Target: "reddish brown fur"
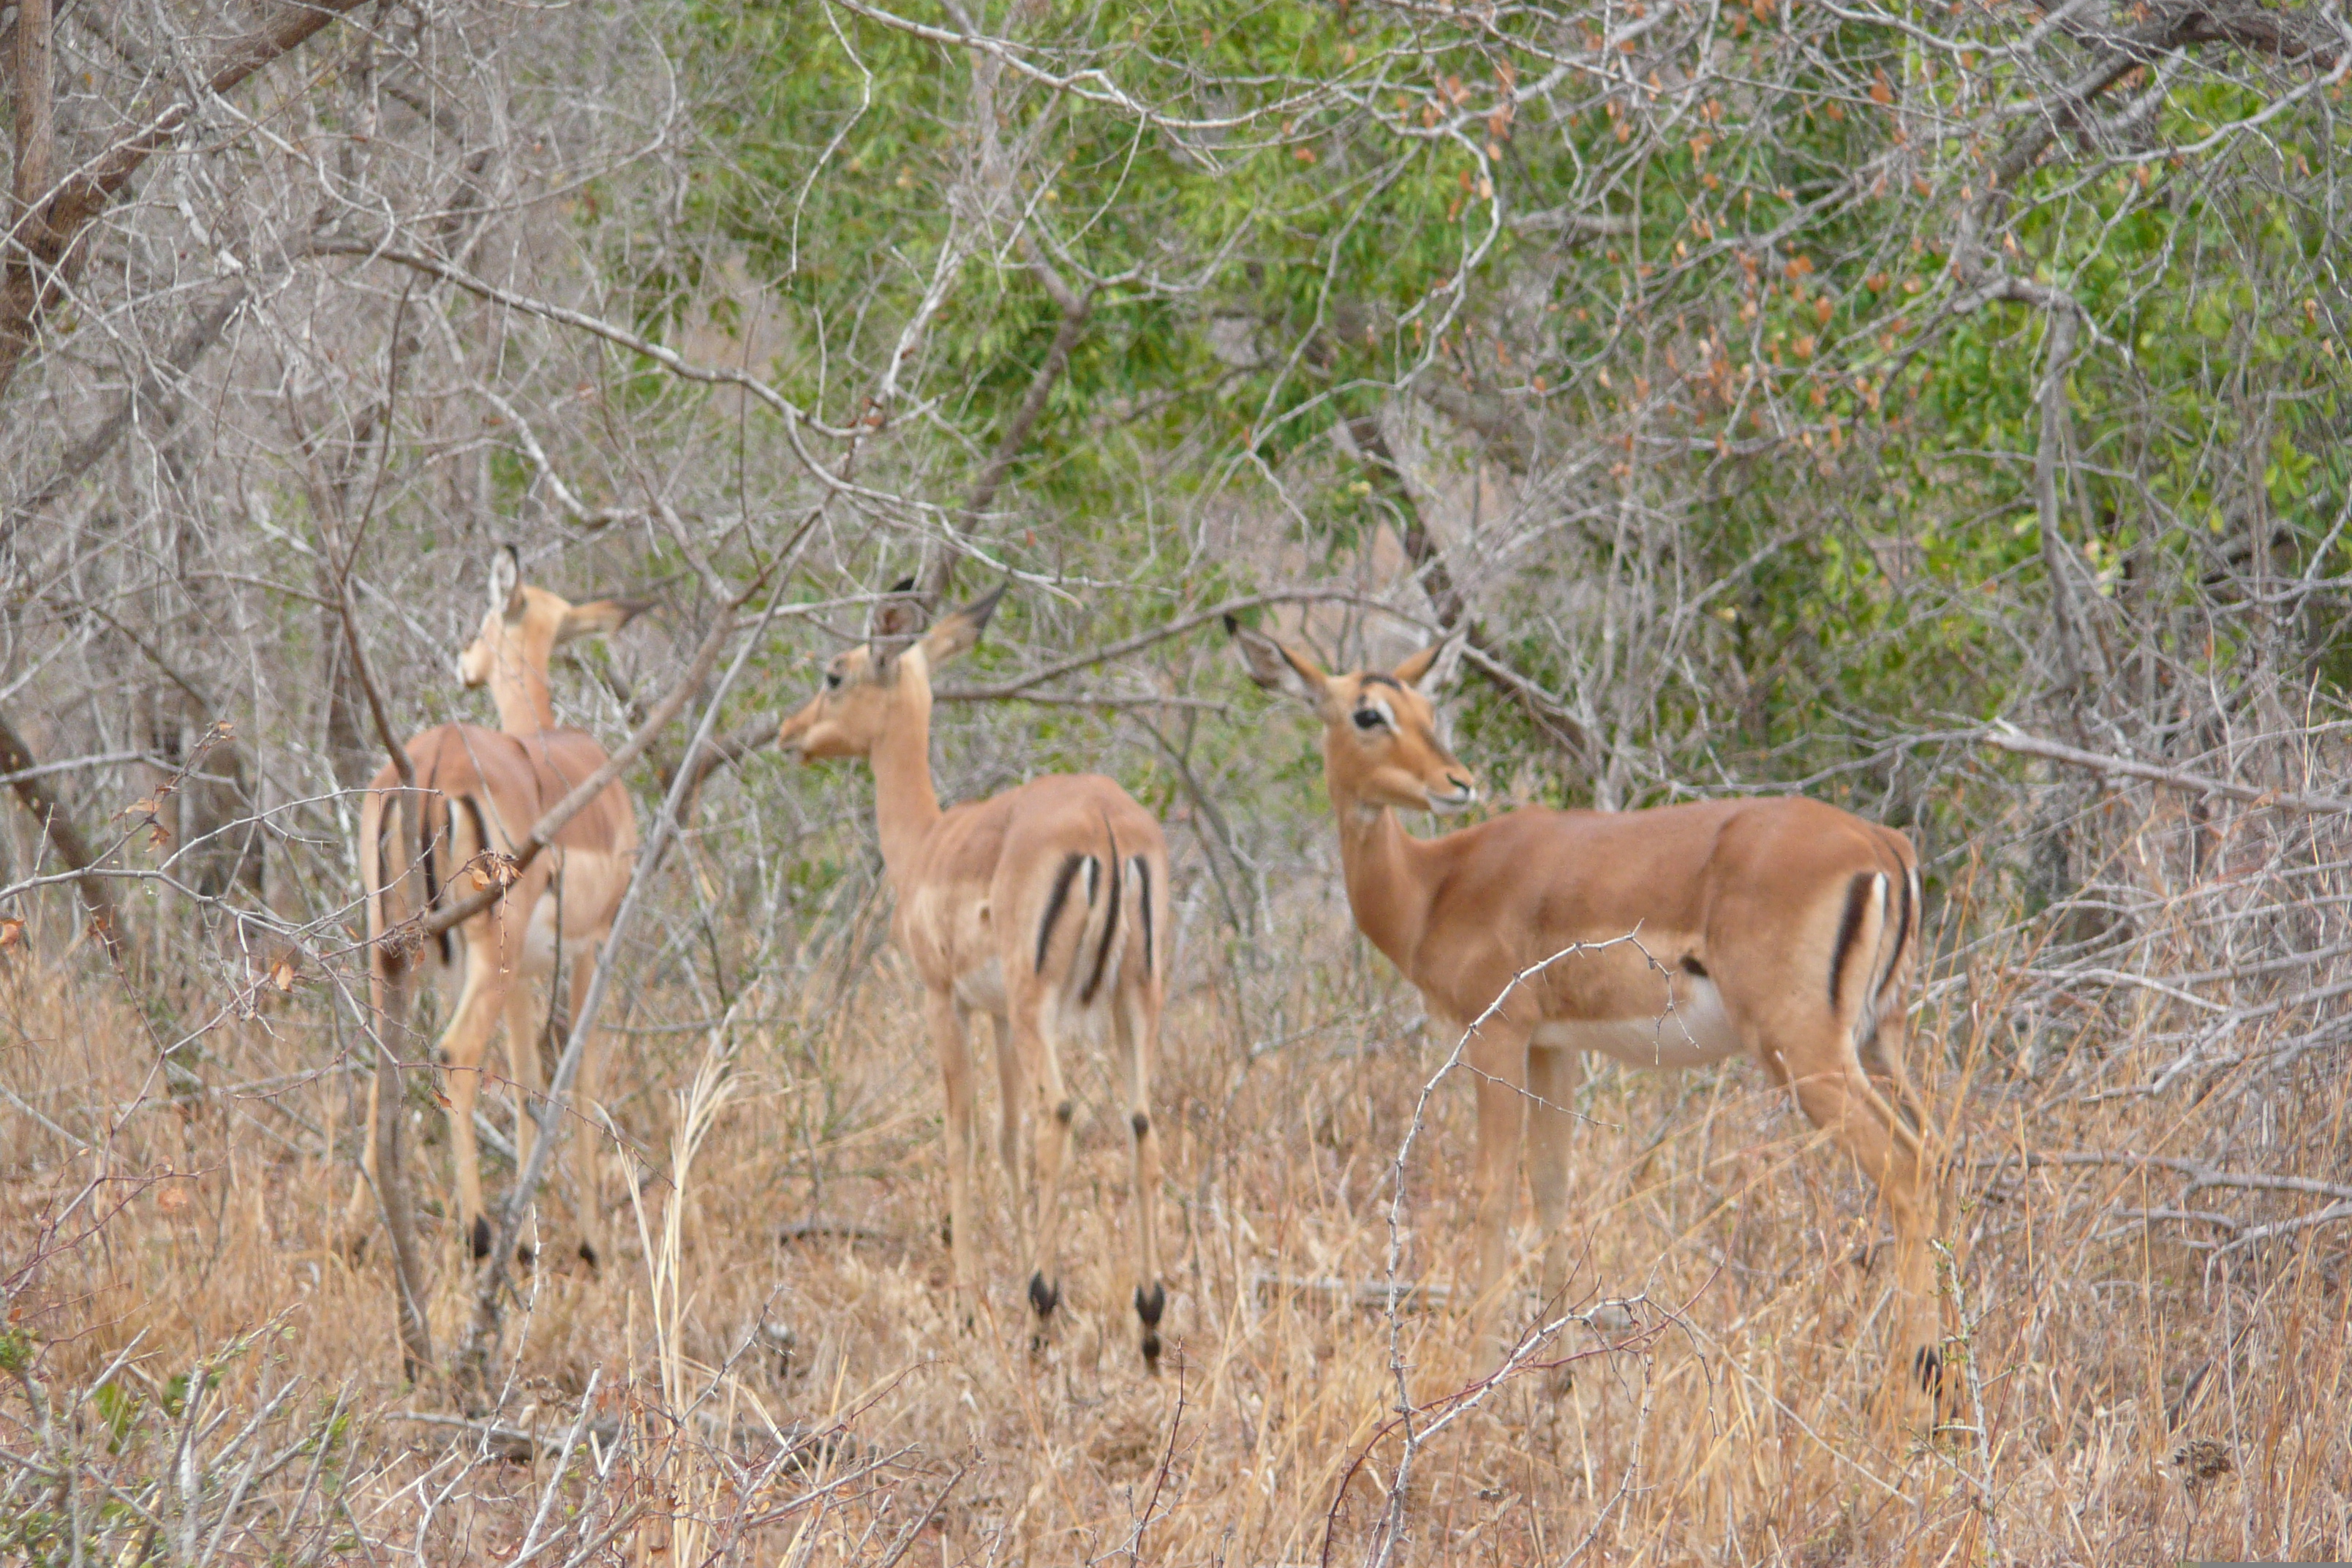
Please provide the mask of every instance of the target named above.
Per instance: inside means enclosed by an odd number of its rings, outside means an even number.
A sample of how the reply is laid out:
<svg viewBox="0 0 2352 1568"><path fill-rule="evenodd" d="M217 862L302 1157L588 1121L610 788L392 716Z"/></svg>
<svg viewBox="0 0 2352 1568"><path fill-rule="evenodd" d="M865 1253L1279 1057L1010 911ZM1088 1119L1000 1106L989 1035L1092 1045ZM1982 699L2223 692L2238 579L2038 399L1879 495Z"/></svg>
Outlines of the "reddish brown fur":
<svg viewBox="0 0 2352 1568"><path fill-rule="evenodd" d="M976 1289L971 1190L977 1156L971 1132L973 1080L967 1022L975 1011L993 1017L1002 1101L998 1147L1011 1194L1017 1244L1031 1266L1030 1300L1043 1317L1059 1301L1060 1189L1071 1110L1059 1055L1071 1026L1090 1013L1108 1021L1122 1047L1137 1205L1137 1306L1147 1364L1156 1364L1162 1302L1154 1219L1160 1150L1149 1116L1150 1076L1164 1000L1165 953L1150 934L1167 931L1167 850L1159 823L1110 779L1096 774L1043 776L984 800L940 808L929 763L931 667L971 647L995 604L994 595L950 616L901 653L856 647L830 661L825 688L781 726L780 743L804 760L864 756L875 773L877 816L887 876L898 899L892 931L919 976L945 1090L955 1289L968 1316ZM1030 1106L1037 1107L1033 1192L1021 1156Z"/></svg>
<svg viewBox="0 0 2352 1568"><path fill-rule="evenodd" d="M411 967L421 961L453 997L436 1054L446 1072L462 1236L479 1252L488 1234L473 1115L489 1038L503 1017L511 1077L527 1109L543 1089L530 979L553 976L560 945L570 984L569 1016L577 1017L595 958L632 874L638 838L627 791L615 781L567 822L500 900L457 926L449 957L431 946L415 955L375 939L435 901L469 895L478 885L467 871L487 850L512 857L541 816L608 760L593 735L555 725L545 671L552 647L575 637L618 629L635 607L609 600L575 607L550 592L519 584L510 551L494 563L492 606L457 668L465 685L490 687L502 728L446 723L415 737L406 746L424 807L426 859L402 874L391 870L414 850L396 771L388 764L372 781L362 805L359 851L373 949L372 995L381 1016L391 986L409 984ZM602 1253L599 1204L593 1178L573 1204L583 1253ZM593 1037L583 1054L575 1094L580 1107L593 1106L601 1078L601 1043ZM356 1236L372 1208L373 1140L345 1225ZM517 1118L518 1158L527 1159L537 1131L528 1109Z"/></svg>
<svg viewBox="0 0 2352 1568"><path fill-rule="evenodd" d="M1482 1314L1496 1309L1523 1131L1544 1250L1543 1300L1557 1308L1566 1283L1567 1140L1585 1050L1666 1068L1746 1052L1794 1090L1803 1110L1874 1178L1895 1226L1899 1349L1888 1373L1891 1408L1918 1415L1940 1358L1927 1247L1936 1211L1922 1117L1901 1063L1908 981L1917 949L1916 858L1906 836L1806 798L1706 802L1626 814L1525 808L1425 841L1404 833L1397 809L1458 810L1475 799L1475 782L1439 739L1424 684L1444 648L1429 648L1388 674L1325 675L1303 651L1233 626L1252 675L1307 700L1324 721L1323 750L1350 904L1360 927L1420 991L1434 1022L1458 1038L1476 1025L1463 1055L1477 1078L1476 1205ZM1874 1083L1864 1055L1886 1069Z"/></svg>

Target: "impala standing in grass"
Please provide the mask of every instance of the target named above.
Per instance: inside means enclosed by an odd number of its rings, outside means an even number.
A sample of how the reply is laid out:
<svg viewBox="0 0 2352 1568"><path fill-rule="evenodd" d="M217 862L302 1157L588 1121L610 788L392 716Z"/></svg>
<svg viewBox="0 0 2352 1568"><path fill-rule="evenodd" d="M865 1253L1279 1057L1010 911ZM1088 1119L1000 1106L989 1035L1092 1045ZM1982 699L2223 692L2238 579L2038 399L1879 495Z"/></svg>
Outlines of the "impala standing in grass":
<svg viewBox="0 0 2352 1568"><path fill-rule="evenodd" d="M909 642L915 615L904 600L885 605L873 619L869 642L835 656L815 697L781 725L780 744L803 760L864 756L873 771L880 847L896 901L893 932L924 985L927 1023L945 1089L954 1291L967 1318L975 1297L971 1055L966 1024L975 1011L992 1016L1002 1100L998 1149L1011 1193L1017 1244L1031 1269L1027 1293L1042 1327L1061 1300L1057 1244L1061 1180L1074 1110L1059 1060L1063 1043L1111 1030L1120 1045L1132 1153L1137 1235L1136 1306L1146 1368L1157 1371L1164 1300L1153 1223L1160 1153L1150 1114L1150 1077L1163 1004L1168 920L1168 857L1160 824L1112 780L1097 774L1045 775L985 800L940 807L929 758L932 668L974 646L1003 591L1002 586ZM1030 1104L1038 1105L1033 1183L1024 1182L1022 1151Z"/></svg>
<svg viewBox="0 0 2352 1568"><path fill-rule="evenodd" d="M464 687L489 687L500 728L450 722L425 731L407 743L417 791L414 837L398 773L389 764L373 779L362 805L358 851L366 899L373 994L380 1015L388 985L409 984L411 965L422 962L454 998L436 1054L446 1070L461 1229L477 1258L491 1246L478 1169L474 1112L488 1042L503 1015L511 1072L519 1091L518 1164L529 1159L536 1128L529 1101L542 1090L531 980L553 976L560 953L571 974L570 1016L576 1017L602 944L633 872L638 842L632 804L623 784L612 783L568 822L499 900L413 954L381 938L404 921L484 885L475 879L504 874L491 856L511 857L543 813L606 763L607 753L591 734L555 723L547 670L552 648L581 637L616 631L644 606L613 599L575 605L550 592L520 584L519 553L508 545L491 559L488 608L478 635L457 663ZM593 1265L603 1251L594 1159L574 1203L581 1254ZM346 1220L347 1233L360 1235L370 1206L376 1149L372 1138ZM594 1104L601 1062L593 1039L581 1062L576 1103Z"/></svg>
<svg viewBox="0 0 2352 1568"><path fill-rule="evenodd" d="M1305 700L1322 721L1327 786L1339 826L1346 887L1357 925L1420 991L1433 1023L1465 1043L1462 1058L1476 1078L1475 1221L1481 1322L1497 1311L1523 1134L1544 1255L1540 1285L1547 1309L1559 1310L1568 1279L1568 1140L1586 1051L1640 1067L1680 1069L1747 1053L1794 1093L1804 1112L1874 1178L1894 1222L1898 1352L1886 1369L1885 1410L1915 1420L1958 1382L1943 1374L1927 1241L1937 1221L1926 1126L1902 1060L1907 994L1918 944L1921 892L1916 856L1906 836L1806 798L1771 798L1698 803L1623 813L1522 808L1429 840L1408 836L1396 811L1459 812L1475 800L1475 781L1438 736L1431 698L1460 645L1446 639L1385 672L1327 675L1303 650L1227 621L1253 679Z"/></svg>

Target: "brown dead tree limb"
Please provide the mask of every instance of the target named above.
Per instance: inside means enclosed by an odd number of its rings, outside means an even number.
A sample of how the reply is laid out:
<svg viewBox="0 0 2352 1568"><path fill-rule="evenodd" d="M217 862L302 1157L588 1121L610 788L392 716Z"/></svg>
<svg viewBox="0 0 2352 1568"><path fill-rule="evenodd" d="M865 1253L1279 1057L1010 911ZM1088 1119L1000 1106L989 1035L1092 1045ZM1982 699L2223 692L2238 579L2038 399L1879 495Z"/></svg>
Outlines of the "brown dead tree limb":
<svg viewBox="0 0 2352 1568"><path fill-rule="evenodd" d="M1074 289L1025 227L1017 238L1026 265L1060 311L1055 332L1024 396L959 509L959 524L966 529L977 523L992 504L1021 456L1055 389L1066 372L1070 354L1088 326L1097 296L1096 287ZM933 614L950 591L963 551L952 536L947 538L922 576L919 591L921 607Z"/></svg>
<svg viewBox="0 0 2352 1568"><path fill-rule="evenodd" d="M489 1366L501 1335L507 1278L520 1235L556 1146L569 1129L572 1090L590 1037L608 990L624 938L679 826L688 779L675 775L598 954L542 1104L533 1110L541 1131L518 1175L499 1219L457 1350L454 1384L461 1398L480 1402L490 1394ZM704 691L723 645L745 626L736 613L772 583L786 580L824 513L821 507L812 511L785 549L765 565L751 584L721 603L714 626L689 670L632 742L639 748L691 698ZM688 750L689 755L708 742L725 698L782 605L781 592L770 592L768 604L729 667L710 688ZM593 775L564 802L575 812L602 786ZM529 853L545 842L535 826ZM493 880L492 896L503 891Z"/></svg>
<svg viewBox="0 0 2352 1568"><path fill-rule="evenodd" d="M2000 724L1969 737L1983 744L2015 754L2034 756L2087 771L2135 778L2190 792L2217 795L2247 804L2305 815L2352 815L2352 798L2265 789L2065 745Z"/></svg>
<svg viewBox="0 0 2352 1568"><path fill-rule="evenodd" d="M707 679L726 640L739 627L731 606L718 617L685 674L651 710L639 729L601 766L544 813L520 842L510 868L520 871L551 844L564 825L631 765L679 713ZM489 885L425 915L403 931L413 931L417 940L429 941L497 902L507 891L500 879L493 878Z"/></svg>
<svg viewBox="0 0 2352 1568"><path fill-rule="evenodd" d="M1527 474L1535 465L1538 441L1536 426L1525 409L1500 392L1432 374L1416 376L1411 385L1416 396L1448 420L1481 437L1489 454L1516 474Z"/></svg>
<svg viewBox="0 0 2352 1568"><path fill-rule="evenodd" d="M399 1296L398 1331L409 1376L417 1379L435 1364L429 1327L423 1308L426 1289L404 1138L406 1117L402 1058L418 1059L410 1044L416 975L407 951L380 942L370 952L370 961L382 984L382 1015L373 1031L375 1121L368 1133L373 1147L378 1204L390 1244ZM425 851L420 835L414 763L391 721L388 705L363 645L348 580L365 531L365 518L347 545L341 541L340 488L312 486L321 522L334 531L326 552L334 560L331 583L354 678L362 688L376 731L399 782L403 808L400 852L404 864L415 864ZM390 458L391 422L400 368L397 316L383 412L383 460L378 467L378 483Z"/></svg>
<svg viewBox="0 0 2352 1568"><path fill-rule="evenodd" d="M90 926L113 959L121 959L123 951L119 910L105 878L98 870L98 861L66 808L49 787L48 777L37 773L37 763L29 747L5 717L0 717L0 773L12 774L11 786L26 810L39 822L47 842L70 870L79 874L76 881L88 910Z"/></svg>
<svg viewBox="0 0 2352 1568"><path fill-rule="evenodd" d="M174 142L190 123L197 109L193 94L183 92L153 112L141 111L114 129L101 150L68 171L56 174L56 134L52 101L51 18L48 0L21 0L15 58L16 166L9 228L0 239L0 395L5 394L33 346L44 321L92 253L84 238L152 156ZM268 9L260 25L224 44L188 74L205 95L224 95L367 0L286 0Z"/></svg>
<svg viewBox="0 0 2352 1568"><path fill-rule="evenodd" d="M4 544L32 514L57 499L89 472L135 423L152 424L158 435L176 423L179 413L173 381L186 375L220 338L248 296L248 284L241 279L196 316L157 362L152 362L101 421L68 448L47 478L16 500L5 521L0 521L0 544ZM160 416L145 411L162 409Z"/></svg>
<svg viewBox="0 0 2352 1568"><path fill-rule="evenodd" d="M1025 229L1019 240L1026 263L1060 311L1055 333L1022 400L957 510L957 527L965 529L976 523L992 504L1017 463L1090 321L1097 296L1095 286L1074 290ZM681 807L681 821L691 823L702 792L712 773L772 744L782 714L766 710L728 734L705 742L681 764L690 774ZM932 613L950 590L963 552L952 534L948 535L923 574L918 591L919 605Z"/></svg>
<svg viewBox="0 0 2352 1568"><path fill-rule="evenodd" d="M1486 628L1470 614L1468 603L1428 527L1419 501L1388 441L1376 412L1349 416L1346 430L1376 489L1388 495L1399 519L1400 546L1418 577L1441 628L1463 633L1475 669L1526 713L1538 732L1578 766L1589 764L1594 754L1588 733L1573 716L1535 683L1517 674L1496 649Z"/></svg>
<svg viewBox="0 0 2352 1568"><path fill-rule="evenodd" d="M743 595L726 604L686 672L617 752L532 824L511 864L518 870L530 863L571 820L636 760L709 679L719 651L739 626L735 610L774 574L772 567ZM377 1065L379 1121L371 1133L376 1139L379 1192L403 1289L400 1334L413 1374L434 1364L425 1320L413 1308L425 1298L411 1283L422 1280L421 1258L412 1238L404 1242L399 1221L413 1213L401 1147L399 1062L388 1041L378 1040ZM371 961L382 965L387 981L386 1022L392 1037L404 1040L415 971L390 950L426 942L506 897L511 878L492 877L487 885L383 934ZM348 561L337 582L357 675L368 695L379 732L400 763L406 763L405 751L394 742L378 688L359 645L346 586ZM569 1086L564 1068L576 1073L578 1042L584 1039L584 1026L575 1019L557 1088ZM478 1320L460 1358L478 1372L484 1342ZM657 858L665 839L659 834L647 848L648 862ZM509 1228L520 1223L520 1206L509 1211ZM503 1236L501 1258L512 1250L512 1236ZM536 1161L529 1173L534 1191L540 1168ZM646 878L632 878L632 900ZM495 1325L496 1306L481 1308ZM403 780L413 781L413 773L404 766ZM417 813L404 814L413 824Z"/></svg>

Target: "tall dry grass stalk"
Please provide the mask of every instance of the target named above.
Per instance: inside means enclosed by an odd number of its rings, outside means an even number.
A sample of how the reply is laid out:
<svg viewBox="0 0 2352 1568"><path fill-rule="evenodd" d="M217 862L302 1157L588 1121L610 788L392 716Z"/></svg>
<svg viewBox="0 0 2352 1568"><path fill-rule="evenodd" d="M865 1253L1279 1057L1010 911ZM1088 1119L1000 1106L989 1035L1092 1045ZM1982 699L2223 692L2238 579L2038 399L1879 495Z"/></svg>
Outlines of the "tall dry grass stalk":
<svg viewBox="0 0 2352 1568"><path fill-rule="evenodd" d="M635 1237L600 1274L550 1256L522 1282L500 1408L478 1421L402 1381L386 1267L331 1250L329 1198L354 1154L353 1073L333 1057L325 988L295 993L203 1035L194 1084L172 1092L152 991L92 968L46 932L0 962L5 1355L0 1355L0 1553L37 1562L310 1560L367 1550L377 1561L582 1563L1364 1562L2070 1564L2352 1555L2352 1486L2340 1417L2347 1390L2345 1008L2352 980L2352 855L2336 831L2255 811L2198 822L2150 800L2081 900L2017 922L2000 866L1952 868L1948 931L1913 1024L1916 1057L1949 1134L1947 1302L1976 1404L1933 1443L1882 1441L1864 1415L1878 1377L1881 1226L1864 1184L1748 1066L1671 1077L1600 1070L1578 1107L1575 1297L1538 1323L1527 1261L1520 1365L1496 1382L1465 1331L1470 1092L1329 905L1294 900L1252 967L1190 963L1171 1010L1157 1115L1167 1135L1170 1374L1145 1381L1124 1351L1125 1142L1107 1067L1076 1063L1068 1285L1051 1339L1034 1353L997 1194L981 1243L988 1300L971 1333L950 1312L935 1075L904 977L856 920L796 984L755 983L714 1013L706 998L642 987L620 1008L606 1153L635 1178ZM437 1107L414 1100L438 1327L467 1300Z"/></svg>
<svg viewBox="0 0 2352 1568"><path fill-rule="evenodd" d="M689 1415L700 1410L714 1381L706 1369L690 1365L684 1342L688 1311L687 1218L693 1194L694 1161L735 1086L723 1027L714 1031L689 1088L676 1095L667 1196L656 1230L649 1225L642 1185L632 1184L630 1198L644 1262L645 1291L662 1409ZM669 1494L678 1500L667 1518L671 1563L700 1561L707 1521L716 1513L708 1468L695 1463L686 1444L674 1440L664 1445L659 1474Z"/></svg>

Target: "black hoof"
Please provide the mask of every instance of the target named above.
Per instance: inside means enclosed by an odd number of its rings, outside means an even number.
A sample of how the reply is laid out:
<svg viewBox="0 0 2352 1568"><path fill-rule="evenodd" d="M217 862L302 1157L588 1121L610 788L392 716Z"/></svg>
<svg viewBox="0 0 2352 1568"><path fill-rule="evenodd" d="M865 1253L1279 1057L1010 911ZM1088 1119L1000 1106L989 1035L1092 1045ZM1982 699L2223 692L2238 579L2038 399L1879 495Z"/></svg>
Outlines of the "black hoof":
<svg viewBox="0 0 2352 1568"><path fill-rule="evenodd" d="M1147 1374L1156 1377L1159 1373L1159 1364L1162 1351L1161 1340L1155 1329L1147 1328L1142 1334L1140 1345Z"/></svg>
<svg viewBox="0 0 2352 1568"><path fill-rule="evenodd" d="M597 1249L590 1241L583 1239L578 1243L578 1256L590 1270L595 1271L601 1268L601 1259Z"/></svg>
<svg viewBox="0 0 2352 1568"><path fill-rule="evenodd" d="M1141 1322L1148 1328L1155 1328L1160 1321L1165 1307L1165 1294L1162 1285L1155 1280L1148 1290L1141 1285L1137 1286L1134 1296L1134 1305Z"/></svg>
<svg viewBox="0 0 2352 1568"><path fill-rule="evenodd" d="M1028 1289L1028 1296L1033 1308L1041 1319L1049 1317L1059 1304L1059 1286L1049 1286L1039 1272L1034 1274Z"/></svg>
<svg viewBox="0 0 2352 1568"><path fill-rule="evenodd" d="M516 1260L519 1266L526 1269L533 1268L536 1262L536 1250L529 1242L518 1243L516 1250Z"/></svg>
<svg viewBox="0 0 2352 1568"><path fill-rule="evenodd" d="M953 1241L953 1223L951 1215L943 1218L940 1230L940 1242L943 1247L952 1248Z"/></svg>
<svg viewBox="0 0 2352 1568"><path fill-rule="evenodd" d="M1921 1391L1932 1396L1939 1396L1943 1391L1944 1378L1941 1357L1936 1348L1923 1345L1915 1354L1914 1373Z"/></svg>
<svg viewBox="0 0 2352 1568"><path fill-rule="evenodd" d="M478 1216L473 1225L470 1238L472 1258L477 1261L487 1258L491 1252L493 1237L491 1229L486 1216Z"/></svg>

